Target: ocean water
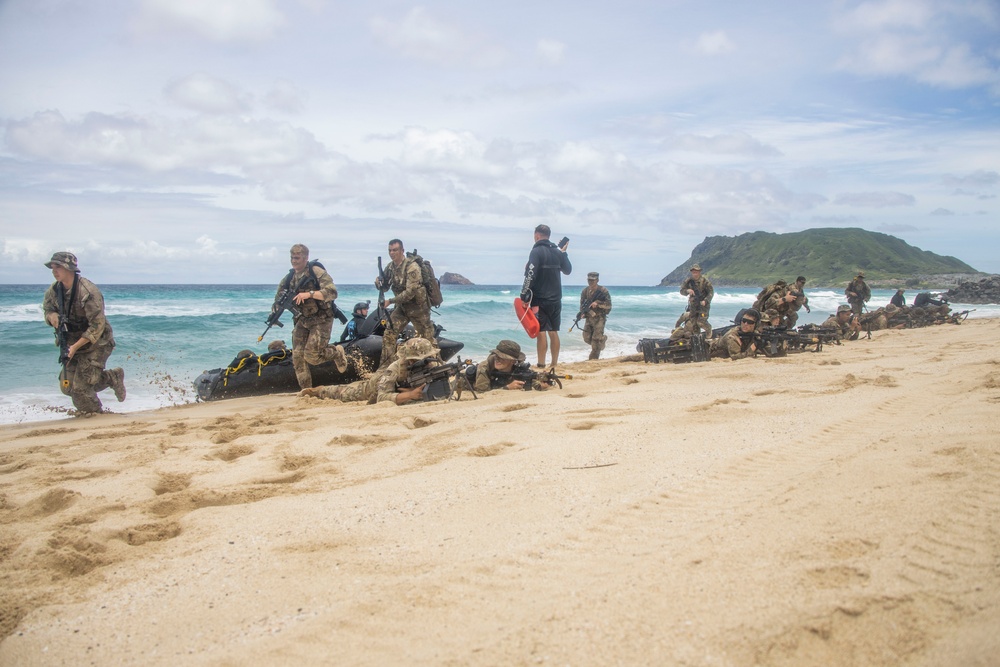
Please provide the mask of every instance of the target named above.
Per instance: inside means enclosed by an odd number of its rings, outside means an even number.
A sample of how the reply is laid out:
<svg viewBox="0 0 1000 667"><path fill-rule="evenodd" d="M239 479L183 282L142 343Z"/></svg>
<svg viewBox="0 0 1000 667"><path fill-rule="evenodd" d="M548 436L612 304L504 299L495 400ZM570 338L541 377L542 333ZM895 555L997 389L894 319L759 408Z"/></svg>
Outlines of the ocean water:
<svg viewBox="0 0 1000 667"><path fill-rule="evenodd" d="M100 394L106 408L121 414L196 401L192 381L203 371L226 366L242 348L264 353L268 341L280 338L291 343L291 315L284 314L285 328L272 328L262 343L257 343L274 296L275 285L102 285L108 319L114 330L117 346L107 366L125 368L128 398L119 404L109 390ZM0 384L0 424L63 418L73 404L57 389L58 355L51 329L43 322L41 304L46 285L0 285L0 334L6 345ZM534 360L535 343L522 331L512 308L520 286L443 286L445 300L432 319L445 328L444 336L465 343L460 357L480 362L503 337L518 341L530 360ZM608 341L604 357L634 354L639 338L666 337L687 303L676 287L609 287L614 305L606 329ZM579 306L580 286L565 285L564 290L561 362L585 360L590 352L577 330L567 333ZM717 287L709 323L717 327L729 323L739 309L750 305L759 289ZM812 313L800 312L800 324L822 322L842 301L842 293L832 290L807 290ZM355 302L376 299L378 294L371 285L339 285L338 305L348 316ZM977 309L970 317L1000 317L1000 306L951 304L954 310ZM892 290L874 290L871 307L888 303ZM335 321L334 340L343 329Z"/></svg>

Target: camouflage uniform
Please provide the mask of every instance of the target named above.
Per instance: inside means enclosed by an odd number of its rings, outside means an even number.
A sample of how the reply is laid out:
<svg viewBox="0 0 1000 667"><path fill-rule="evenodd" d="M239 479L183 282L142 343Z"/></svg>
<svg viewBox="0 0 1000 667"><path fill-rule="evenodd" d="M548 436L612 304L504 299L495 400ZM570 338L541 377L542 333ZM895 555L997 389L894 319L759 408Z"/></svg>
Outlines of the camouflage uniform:
<svg viewBox="0 0 1000 667"><path fill-rule="evenodd" d="M430 318L430 304L419 265L407 256L398 267L391 261L385 271L387 283L384 287L392 290L394 297L387 300L387 303L395 305L383 334L383 344L380 366L388 365L395 358L398 338L408 323L412 322L417 336L429 341L435 341L434 328Z"/></svg>
<svg viewBox="0 0 1000 667"><path fill-rule="evenodd" d="M742 359L753 356L754 351L750 350L750 346L753 342L752 338L748 336L744 337L740 335L740 327L737 325L729 330L723 336L712 339L709 349L710 357L714 358L718 357L723 358L727 357L734 360Z"/></svg>
<svg viewBox="0 0 1000 667"><path fill-rule="evenodd" d="M849 284L845 290L848 302L851 306L852 312L856 315L861 315L864 302L870 301L871 295L870 287L864 282L864 273L859 273L855 279ZM855 295L851 297L851 292Z"/></svg>
<svg viewBox="0 0 1000 667"><path fill-rule="evenodd" d="M689 316L684 325L691 333L696 333L700 330L705 330L707 339L712 337L712 329L708 321L711 302L714 295L714 289L708 278L703 275L696 280L690 276L680 285L680 293L685 295L687 290L692 289L701 295L706 303L703 307L700 303L694 303L694 297L689 294Z"/></svg>
<svg viewBox="0 0 1000 667"><path fill-rule="evenodd" d="M342 347L329 344L334 317L331 304L337 297L338 291L330 275L322 268L309 262L302 272L290 271L290 284L298 286L304 277L311 276L312 280L307 279L302 291L322 292L322 299L307 298L298 307L299 312L293 316L294 329L292 336L292 357L293 365L300 389L312 388L312 376L308 366L334 361L341 372L346 368L346 357ZM276 302L281 293L289 283L289 276L285 277L279 285L275 297Z"/></svg>
<svg viewBox="0 0 1000 667"><path fill-rule="evenodd" d="M808 306L808 298L805 294L804 289L804 283L800 284L797 280L793 285L788 288L788 292L796 297L794 301L788 304L787 310L785 314L785 324L786 328L791 329L795 328L799 315L798 311L804 306L808 312L811 312Z"/></svg>
<svg viewBox="0 0 1000 667"><path fill-rule="evenodd" d="M582 290L580 298L580 311L583 315L586 322L582 332L584 342L591 345L590 359L598 359L606 344L605 326L608 313L613 309L610 294L606 288L595 283L594 287L588 286ZM588 276L597 279L598 274L591 272Z"/></svg>
<svg viewBox="0 0 1000 667"><path fill-rule="evenodd" d="M411 362L430 357L438 358L439 351L427 340L420 338L413 338L406 341L401 345L399 358L374 372L366 379L357 381L348 385L328 386L304 390L300 395L339 400L343 402L365 401L369 404L387 401L395 402L399 389L399 385L404 382Z"/></svg>
<svg viewBox="0 0 1000 667"><path fill-rule="evenodd" d="M125 390L123 381L124 373L121 368L105 370L106 362L114 350L115 342L111 325L106 320L103 295L98 287L86 278L76 275L75 295L57 281L46 290L43 300L43 311L47 321L49 314L59 314L59 295L61 291L68 328L67 342L71 346L82 338L90 342L78 350L60 373L60 387L63 394L71 397L75 408L82 413L102 412L102 403L96 393L109 388L114 389L119 401L124 400ZM75 257L70 253L63 252L54 254L47 267L52 268L53 263L78 274Z"/></svg>
<svg viewBox="0 0 1000 667"><path fill-rule="evenodd" d="M521 351L520 347L515 341L507 340L502 340L497 345L496 349L492 350L485 361L476 365L472 385L475 392L485 392L495 389L502 389L507 387L513 380L509 375L500 375L496 365L498 359L513 362L512 372L524 364L525 356ZM531 381L531 388L540 390L546 388L537 378Z"/></svg>
<svg viewBox="0 0 1000 667"><path fill-rule="evenodd" d="M820 325L824 328L835 329L839 331L841 340L856 340L859 336L860 331L852 331L850 319L841 322L838 316L839 314L852 311L850 306L839 306L837 314L831 316Z"/></svg>
<svg viewBox="0 0 1000 667"><path fill-rule="evenodd" d="M873 331L883 330L889 328L887 313L885 307L880 307L874 311L871 311L866 315L862 317L862 325Z"/></svg>

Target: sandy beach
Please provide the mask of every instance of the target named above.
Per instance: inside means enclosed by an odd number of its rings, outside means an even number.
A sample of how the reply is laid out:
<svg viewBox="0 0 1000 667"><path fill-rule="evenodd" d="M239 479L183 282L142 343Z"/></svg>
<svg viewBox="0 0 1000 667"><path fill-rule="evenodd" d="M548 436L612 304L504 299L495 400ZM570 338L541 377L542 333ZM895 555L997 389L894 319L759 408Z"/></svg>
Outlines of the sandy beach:
<svg viewBox="0 0 1000 667"><path fill-rule="evenodd" d="M567 364L565 387L547 392L495 392L448 403L364 406L285 395L0 428L0 665L387 665L997 665L1000 643L1000 320L988 319L922 329L875 332L872 338L786 358L648 365L633 358Z"/></svg>

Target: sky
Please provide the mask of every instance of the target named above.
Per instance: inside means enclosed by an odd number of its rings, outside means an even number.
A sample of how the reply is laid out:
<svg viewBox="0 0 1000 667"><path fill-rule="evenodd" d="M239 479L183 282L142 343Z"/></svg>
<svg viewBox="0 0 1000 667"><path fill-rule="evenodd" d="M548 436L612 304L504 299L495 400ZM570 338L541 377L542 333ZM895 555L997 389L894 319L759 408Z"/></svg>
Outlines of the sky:
<svg viewBox="0 0 1000 667"><path fill-rule="evenodd" d="M452 271L480 284L520 284L535 225L549 224L554 240L568 235L574 272L565 282L582 285L587 271L598 270L605 285L653 285L680 264L706 236L850 226L891 234L925 250L957 257L981 271L1000 273L1000 4L994 0L755 1L667 0L507 2L367 0L0 0L0 283L47 283L52 277L42 265L55 250L76 252L84 276L102 283L275 283L287 272L289 247L304 242L340 283L368 283L394 236L432 261L437 272Z"/></svg>

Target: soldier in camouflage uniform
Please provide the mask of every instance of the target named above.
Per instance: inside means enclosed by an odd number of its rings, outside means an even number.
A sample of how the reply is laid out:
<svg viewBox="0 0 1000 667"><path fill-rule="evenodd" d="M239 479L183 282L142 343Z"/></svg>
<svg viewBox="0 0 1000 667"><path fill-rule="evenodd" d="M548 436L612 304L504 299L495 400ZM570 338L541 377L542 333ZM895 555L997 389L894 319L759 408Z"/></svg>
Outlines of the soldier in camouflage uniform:
<svg viewBox="0 0 1000 667"><path fill-rule="evenodd" d="M430 341L435 341L435 329L430 317L430 304L420 267L413 259L406 257L401 239L392 239L388 245L388 251L391 261L384 271L386 284L382 284L382 277L377 278L375 282L377 289L390 289L395 296L385 301L386 305L395 305L384 331L380 367L384 367L393 361L396 355L397 339L407 325L412 322L417 336Z"/></svg>
<svg viewBox="0 0 1000 667"><path fill-rule="evenodd" d="M871 296L870 289L864 280L864 273L860 270L854 280L849 284L845 290L845 294L853 312L857 317L861 315L864 303L870 300Z"/></svg>
<svg viewBox="0 0 1000 667"><path fill-rule="evenodd" d="M400 345L398 349L398 358L386 366L381 367L366 379L357 381L348 385L338 385L304 389L299 395L327 399L339 400L343 402L364 401L370 404L390 401L397 405L403 405L410 402L424 400L423 385L411 388L401 387L405 382L410 365L414 362L430 358L440 361L439 352L430 341L420 338L411 338Z"/></svg>
<svg viewBox="0 0 1000 667"><path fill-rule="evenodd" d="M847 305L839 306L835 315L832 315L820 325L825 328L837 329L840 333L840 340L857 340L860 334L861 326L857 318L853 317L852 307Z"/></svg>
<svg viewBox="0 0 1000 667"><path fill-rule="evenodd" d="M613 309L610 294L606 288L598 284L599 272L589 272L588 277L588 286L582 290L580 297L580 311L586 322L582 332L584 342L591 345L590 360L597 360L605 346L607 338L604 332L608 313Z"/></svg>
<svg viewBox="0 0 1000 667"><path fill-rule="evenodd" d="M485 361L476 365L474 371L470 370L468 374L474 375L470 380L475 392L485 392L495 389L524 390L524 381L512 379L508 374L514 370L515 365L524 363L526 356L521 350L519 344L511 340L501 340L490 353ZM532 383L532 389L547 390L551 385L547 383L541 382L536 379Z"/></svg>
<svg viewBox="0 0 1000 667"><path fill-rule="evenodd" d="M97 285L79 275L76 256L68 252L55 252L45 266L51 270L55 281L44 294L43 309L45 321L54 328L60 327L60 301L65 315L69 360L59 375L61 391L71 397L75 408L82 414L101 412L103 407L97 393L111 387L119 403L126 398L123 368L105 369L105 365L115 346L112 327L106 320L103 295Z"/></svg>
<svg viewBox="0 0 1000 667"><path fill-rule="evenodd" d="M751 309L747 309L743 313L737 326L733 327L723 335L712 340L709 349L710 358L728 358L736 360L754 356L756 349L753 334L760 319L758 311Z"/></svg>
<svg viewBox="0 0 1000 667"><path fill-rule="evenodd" d="M301 288L294 298L298 312L293 315L292 354L293 365L300 389L312 388L312 376L308 366L333 361L339 373L347 371L348 363L343 347L329 344L334 316L332 305L338 294L337 289L331 277L321 266L309 262L309 250L304 244L296 244L290 248L290 259L292 270L279 284L275 298L275 306L284 289L291 285Z"/></svg>
<svg viewBox="0 0 1000 667"><path fill-rule="evenodd" d="M685 328L694 333L704 329L707 340L712 337L712 329L708 321L710 308L714 293L714 289L708 278L702 275L700 264L693 264L690 269L690 276L680 285L680 293L689 297L689 317L685 323Z"/></svg>
<svg viewBox="0 0 1000 667"><path fill-rule="evenodd" d="M804 286L807 278L798 275L794 284L788 288L788 292L795 297L794 301L790 302L784 315L784 321L787 329L791 329L795 328L799 316L798 312L803 306L808 314L812 312L808 304L808 299L804 292Z"/></svg>

